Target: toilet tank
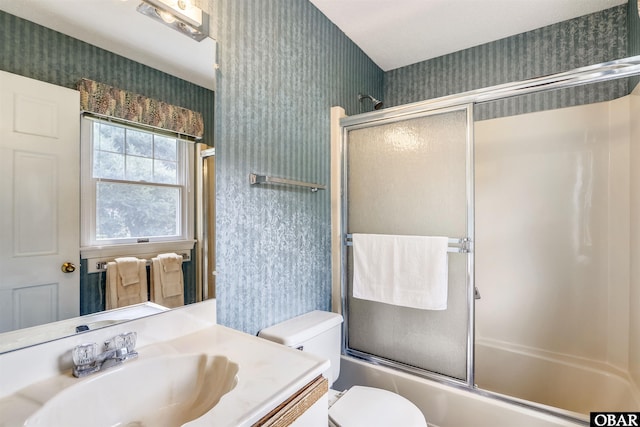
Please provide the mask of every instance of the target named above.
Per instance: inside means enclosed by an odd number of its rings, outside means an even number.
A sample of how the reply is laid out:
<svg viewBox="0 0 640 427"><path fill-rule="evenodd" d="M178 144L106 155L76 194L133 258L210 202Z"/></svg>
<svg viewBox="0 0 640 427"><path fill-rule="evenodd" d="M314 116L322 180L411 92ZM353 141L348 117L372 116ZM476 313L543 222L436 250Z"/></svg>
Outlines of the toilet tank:
<svg viewBox="0 0 640 427"><path fill-rule="evenodd" d="M324 311L313 311L264 329L259 332L258 336L287 346L311 353L320 357L330 360L331 366L329 372L325 373L331 385L338 378L340 369L341 333L342 316L338 314Z"/></svg>

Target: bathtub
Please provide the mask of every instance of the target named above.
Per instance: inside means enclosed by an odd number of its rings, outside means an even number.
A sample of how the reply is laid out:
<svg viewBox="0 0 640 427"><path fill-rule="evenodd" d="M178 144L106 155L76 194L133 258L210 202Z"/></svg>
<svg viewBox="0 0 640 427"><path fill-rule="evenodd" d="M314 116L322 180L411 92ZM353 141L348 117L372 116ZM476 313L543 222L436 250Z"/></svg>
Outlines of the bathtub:
<svg viewBox="0 0 640 427"><path fill-rule="evenodd" d="M382 366L376 365L348 356L342 355L340 377L331 388L344 391L354 385L371 386L395 392L412 401L423 413L430 427L562 427L575 427L585 425L556 416L476 392L441 383Z"/></svg>
<svg viewBox="0 0 640 427"><path fill-rule="evenodd" d="M475 349L475 381L479 388L563 409L588 416L590 411L638 411L640 407L640 399L638 392L627 374L608 365L580 358L553 353L491 340L477 339Z"/></svg>

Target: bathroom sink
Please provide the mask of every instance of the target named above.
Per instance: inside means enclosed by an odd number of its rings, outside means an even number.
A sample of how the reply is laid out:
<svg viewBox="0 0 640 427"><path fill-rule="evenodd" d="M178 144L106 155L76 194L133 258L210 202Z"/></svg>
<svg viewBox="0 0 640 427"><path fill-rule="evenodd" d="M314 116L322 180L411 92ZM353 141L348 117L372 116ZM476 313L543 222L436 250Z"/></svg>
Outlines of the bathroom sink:
<svg viewBox="0 0 640 427"><path fill-rule="evenodd" d="M25 422L24 426L130 426L180 426L205 414L216 405L223 396L234 388L237 382L238 365L223 356L197 355L176 355L151 358L145 360L142 355L138 360L125 362L122 366L86 377L55 395Z"/></svg>

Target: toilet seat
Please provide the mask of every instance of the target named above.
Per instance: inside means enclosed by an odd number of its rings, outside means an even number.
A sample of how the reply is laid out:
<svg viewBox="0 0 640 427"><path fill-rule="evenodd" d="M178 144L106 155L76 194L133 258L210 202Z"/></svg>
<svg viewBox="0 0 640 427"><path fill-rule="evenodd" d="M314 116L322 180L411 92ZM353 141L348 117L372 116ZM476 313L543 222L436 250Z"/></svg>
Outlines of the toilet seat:
<svg viewBox="0 0 640 427"><path fill-rule="evenodd" d="M415 427L426 427L427 423L421 411L410 401L395 393L371 387L353 386L340 397L329 409L329 421L337 427L387 427L392 426Z"/></svg>

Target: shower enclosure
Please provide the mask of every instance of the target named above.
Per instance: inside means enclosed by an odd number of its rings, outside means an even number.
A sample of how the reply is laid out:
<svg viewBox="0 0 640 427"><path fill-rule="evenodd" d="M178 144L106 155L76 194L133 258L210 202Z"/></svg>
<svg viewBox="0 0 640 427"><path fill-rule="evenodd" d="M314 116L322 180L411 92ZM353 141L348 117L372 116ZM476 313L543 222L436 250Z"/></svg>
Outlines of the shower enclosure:
<svg viewBox="0 0 640 427"><path fill-rule="evenodd" d="M637 411L640 407L640 319L637 306L640 301L640 236L636 219L640 213L640 174L631 167L633 160L640 161L640 92L611 101L556 108L557 92L578 87L581 94L604 83L640 74L640 57L633 57L533 80L494 87L341 119L341 217L334 234L340 238L340 270L345 354L502 399L508 400L583 421L590 411ZM353 298L351 233L444 236L450 237L447 311L420 310ZM532 96L540 96L540 108L531 108Z"/></svg>

